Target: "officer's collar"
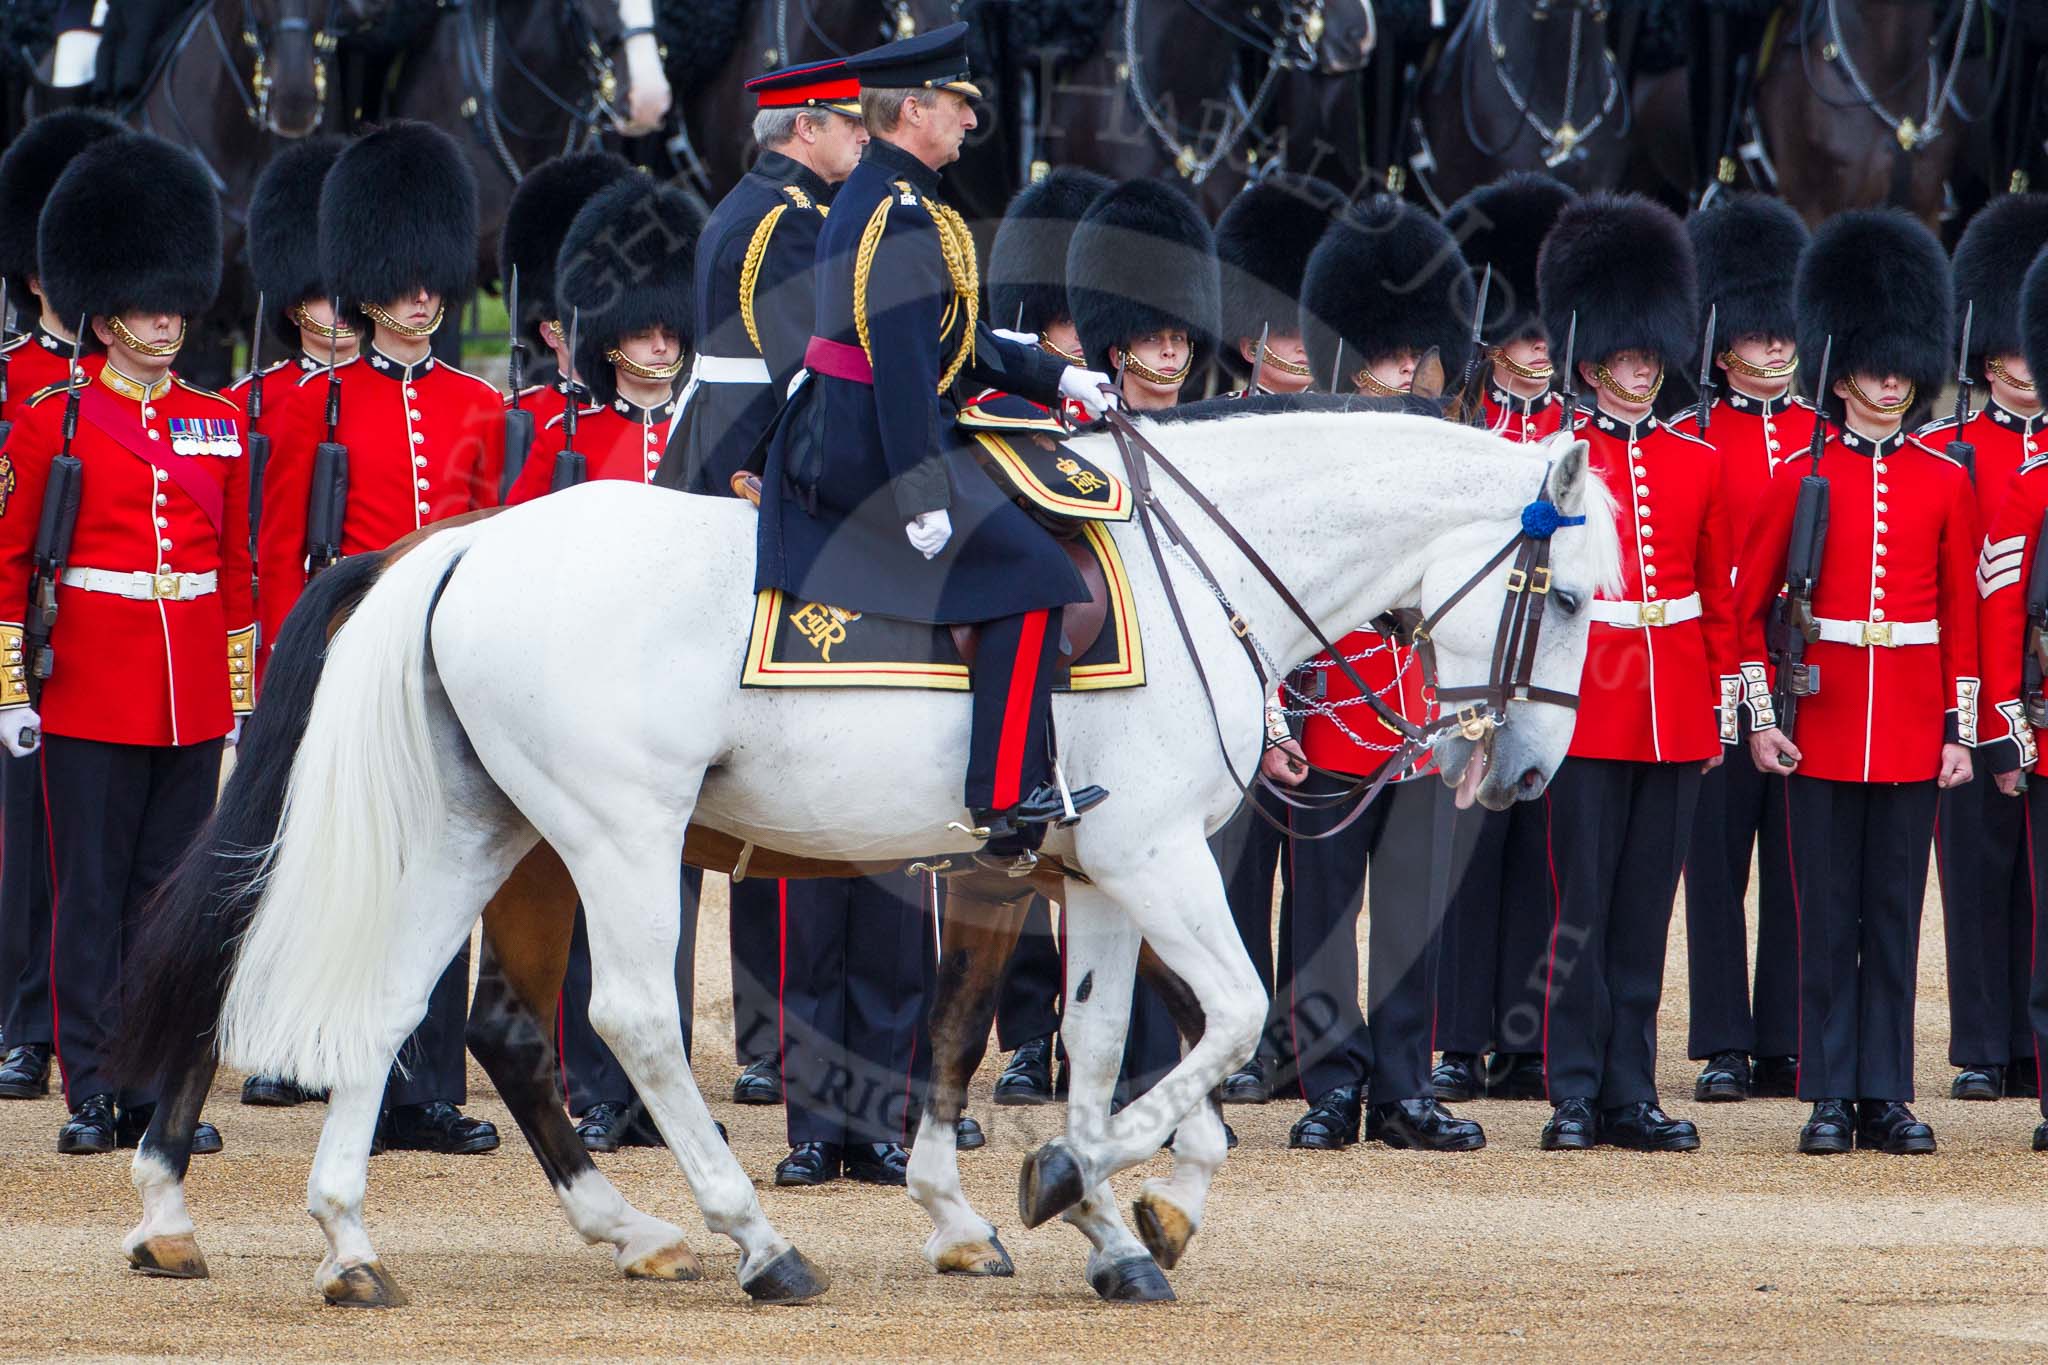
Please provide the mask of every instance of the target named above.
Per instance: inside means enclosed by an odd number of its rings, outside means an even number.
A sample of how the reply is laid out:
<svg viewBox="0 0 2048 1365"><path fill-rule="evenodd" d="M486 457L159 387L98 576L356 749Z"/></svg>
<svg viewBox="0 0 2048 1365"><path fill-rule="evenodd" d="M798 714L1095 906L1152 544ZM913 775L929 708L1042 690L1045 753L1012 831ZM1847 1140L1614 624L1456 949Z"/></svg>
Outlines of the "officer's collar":
<svg viewBox="0 0 2048 1365"><path fill-rule="evenodd" d="M372 342L365 350L372 370L393 379L408 382L434 368L436 361L431 354L415 364L407 365L388 356Z"/></svg>
<svg viewBox="0 0 2048 1365"><path fill-rule="evenodd" d="M614 396L610 405L612 411L635 423L644 424L666 421L673 415L678 401L674 396L655 407L642 407L621 396Z"/></svg>
<svg viewBox="0 0 2048 1365"><path fill-rule="evenodd" d="M796 159L775 151L763 151L753 166L754 172L783 185L792 185L802 190L813 200L820 203L829 203L834 189L821 176Z"/></svg>
<svg viewBox="0 0 2048 1365"><path fill-rule="evenodd" d="M2044 422L2048 422L2048 411L2029 416L2013 412L1994 399L1989 402L1984 410L1995 423L2015 429L2023 435L2030 435L2041 428Z"/></svg>
<svg viewBox="0 0 2048 1365"><path fill-rule="evenodd" d="M172 389L172 380L169 374L151 384L145 384L118 371L110 360L100 368L99 380L104 386L121 397L140 403L160 399Z"/></svg>
<svg viewBox="0 0 2048 1365"><path fill-rule="evenodd" d="M917 190L926 195L936 195L940 184L940 175L909 152L878 136L869 142L863 160L875 164L892 178L900 178L908 181Z"/></svg>
<svg viewBox="0 0 2048 1365"><path fill-rule="evenodd" d="M1547 387L1537 395L1527 398L1515 394L1497 384L1491 384L1489 397L1496 407L1512 412L1531 414L1545 409L1557 399L1555 390Z"/></svg>
<svg viewBox="0 0 2048 1365"><path fill-rule="evenodd" d="M1724 400L1732 409L1746 413L1753 412L1762 417L1773 417L1781 415L1792 404L1792 389L1789 384L1784 392L1774 398L1760 398L1746 394L1729 386Z"/></svg>
<svg viewBox="0 0 2048 1365"><path fill-rule="evenodd" d="M1658 428L1658 423L1654 413L1645 416L1637 422L1629 423L1597 409L1593 414L1594 425L1599 429L1611 433L1624 440L1632 442L1639 441Z"/></svg>
<svg viewBox="0 0 2048 1365"><path fill-rule="evenodd" d="M1838 429L1837 438L1844 448L1855 453L1873 458L1884 458L1897 453L1909 438L1903 427L1891 436L1876 440L1862 435L1845 425Z"/></svg>
<svg viewBox="0 0 2048 1365"><path fill-rule="evenodd" d="M328 366L327 361L323 359L318 359L302 350L294 357L298 369L303 372L324 371Z"/></svg>

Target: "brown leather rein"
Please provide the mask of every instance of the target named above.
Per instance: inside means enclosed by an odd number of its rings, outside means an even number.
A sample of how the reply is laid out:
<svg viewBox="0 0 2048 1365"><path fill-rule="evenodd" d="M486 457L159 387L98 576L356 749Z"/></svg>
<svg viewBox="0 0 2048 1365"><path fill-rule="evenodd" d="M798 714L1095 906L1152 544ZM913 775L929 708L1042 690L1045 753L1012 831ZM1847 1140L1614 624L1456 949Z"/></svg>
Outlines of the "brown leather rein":
<svg viewBox="0 0 2048 1365"><path fill-rule="evenodd" d="M1268 824L1298 839L1330 838L1351 825L1391 779L1414 764L1441 735L1455 728L1475 743L1490 740L1492 731L1507 722L1510 701L1531 700L1577 709L1578 694L1532 685L1545 597L1551 589L1551 535L1557 527L1582 524L1584 517L1563 518L1552 503L1540 500L1524 509L1523 528L1434 610L1409 629L1428 692L1441 704L1470 703L1423 725L1408 719L1368 686L1273 569L1223 513L1137 429L1127 414L1113 406L1102 417L1120 452L1147 546L1176 626L1205 695L1224 764L1245 803ZM1162 470L1229 541L1308 631L1376 715L1403 742L1369 779L1307 765L1313 773L1349 784L1339 791L1303 797L1278 786L1258 771L1248 783L1234 768L1211 685L1168 570L1160 532L1185 556L1228 614L1229 622L1265 693L1275 684L1246 619L1230 602L1199 551L1155 494L1150 469ZM1445 615L1509 559L1513 559L1487 683L1477 686L1438 688L1432 632ZM1292 810L1324 810L1361 797L1337 825L1316 835L1300 834L1250 799L1255 784Z"/></svg>

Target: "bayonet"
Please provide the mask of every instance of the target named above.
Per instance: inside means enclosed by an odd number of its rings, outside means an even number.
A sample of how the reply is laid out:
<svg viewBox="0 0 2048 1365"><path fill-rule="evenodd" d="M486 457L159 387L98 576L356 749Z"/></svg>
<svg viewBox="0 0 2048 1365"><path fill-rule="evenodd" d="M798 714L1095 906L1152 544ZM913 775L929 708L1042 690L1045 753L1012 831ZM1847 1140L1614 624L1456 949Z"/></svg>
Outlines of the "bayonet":
<svg viewBox="0 0 2048 1365"><path fill-rule="evenodd" d="M1270 333L1270 320L1262 323L1262 329L1245 386L1239 396L1247 397L1260 390L1259 378L1263 365Z"/></svg>
<svg viewBox="0 0 2048 1365"><path fill-rule="evenodd" d="M1968 364L1975 305L1972 299L1967 305L1960 338L1956 376L1957 394L1954 415L1954 433L1945 452L1960 463L1974 480L1974 446L1963 438L1963 431L1970 418L1970 395L1973 383Z"/></svg>
<svg viewBox="0 0 2048 1365"><path fill-rule="evenodd" d="M260 360L260 346L268 296L260 290L250 337L249 386L245 400L246 434L245 441L249 462L249 540L251 559L255 559L261 513L263 486L270 445L268 436L258 431L262 416L263 372Z"/></svg>
<svg viewBox="0 0 2048 1365"><path fill-rule="evenodd" d="M338 333L342 316L339 296L331 301L332 316L329 331L329 360L327 374L326 439L316 447L312 484L307 515L307 548L309 572L316 573L334 564L342 555L349 480L349 453L337 439L341 397L338 369Z"/></svg>
<svg viewBox="0 0 2048 1365"><path fill-rule="evenodd" d="M1577 317L1575 309L1570 316L1565 352L1565 362L1557 382L1559 397L1564 410L1561 417L1561 430L1568 435L1572 432L1578 409L1575 362Z"/></svg>
<svg viewBox="0 0 2048 1365"><path fill-rule="evenodd" d="M523 334L523 319L520 307L519 272L516 264L511 268L508 291L508 383L511 391L509 403L504 419L505 458L501 478L501 500L518 475L529 455L534 437L534 414L521 406L526 345Z"/></svg>
<svg viewBox="0 0 2048 1365"><path fill-rule="evenodd" d="M1705 326L1702 341L1701 367L1697 387L1696 423L1701 437L1706 437L1709 430L1711 406L1716 385L1712 377L1713 357L1718 310L1718 304L1711 306Z"/></svg>
<svg viewBox="0 0 2048 1365"><path fill-rule="evenodd" d="M587 458L575 449L578 420L578 404L581 386L574 372L580 328L580 308L574 308L571 315L568 348L570 371L562 376L562 388L566 399L563 420L564 444L556 456L550 491L560 491L584 482L587 477Z"/></svg>
<svg viewBox="0 0 2048 1365"><path fill-rule="evenodd" d="M1827 437L1827 424L1825 410L1831 366L1832 346L1832 335L1828 334L1826 340L1814 391L1814 403L1816 418L1809 449L1811 474L1817 477L1821 457Z"/></svg>
<svg viewBox="0 0 2048 1365"><path fill-rule="evenodd" d="M1457 388L1461 404L1469 404L1473 385L1476 381L1481 351L1487 305L1489 301L1493 267L1489 261L1486 266L1477 292L1470 336L1470 347Z"/></svg>
<svg viewBox="0 0 2048 1365"><path fill-rule="evenodd" d="M1343 337L1339 336L1334 357L1330 391L1334 394L1343 393L1340 381L1344 344Z"/></svg>

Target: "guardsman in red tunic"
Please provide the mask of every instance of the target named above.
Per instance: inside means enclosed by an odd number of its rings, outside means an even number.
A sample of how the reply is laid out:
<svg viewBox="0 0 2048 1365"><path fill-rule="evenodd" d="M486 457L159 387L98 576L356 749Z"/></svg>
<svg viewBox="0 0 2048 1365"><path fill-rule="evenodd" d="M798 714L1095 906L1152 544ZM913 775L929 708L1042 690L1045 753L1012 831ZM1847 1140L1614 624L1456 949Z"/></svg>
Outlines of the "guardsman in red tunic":
<svg viewBox="0 0 2048 1365"><path fill-rule="evenodd" d="M1796 932L1784 838L1783 779L1764 776L1747 759L1741 715L1733 748L1703 782L1685 874L1690 1013L1687 1055L1706 1062L1693 1089L1698 1102L1742 1101L1750 1095L1790 1097L1797 1052ZM1720 454L1722 499L1737 554L1776 469L1805 452L1816 414L1790 391L1799 362L1793 276L1808 234L1798 215L1780 200L1746 193L1725 195L1687 220L1701 283L1701 324L1713 315L1721 393L1710 406L1704 432L1695 406L1674 427L1684 435L1709 439ZM1751 1004L1745 903L1754 851L1762 868L1754 1013Z"/></svg>
<svg viewBox="0 0 2048 1365"><path fill-rule="evenodd" d="M1495 813L1479 807L1453 812L1453 841L1461 863L1445 916L1437 991L1436 1044L1444 1052L1431 1083L1439 1099L1460 1101L1481 1097L1524 1100L1545 1099L1542 1051L1543 990L1552 920L1547 861L1548 796ZM1548 175L1516 172L1473 191L1446 209L1443 220L1475 274L1493 267L1479 368L1484 420L1491 431L1523 445L1545 440L1559 431L1565 407L1553 384L1555 369L1538 304L1537 259L1542 241L1575 192Z"/></svg>
<svg viewBox="0 0 2048 1365"><path fill-rule="evenodd" d="M67 378L72 334L78 319L59 319L41 294L36 249L37 219L54 183L72 157L94 142L126 130L118 121L98 112L78 110L53 113L29 123L0 156L0 273L8 287L0 311L11 306L20 334L0 345L0 420L18 422L31 396ZM50 990L50 887L38 761L0 757L0 789L4 789L4 856L0 856L0 1017L0 1033L8 1050L0 1068L0 1098L38 1098L46 1094L54 1038ZM79 362L90 375L102 358L88 351Z"/></svg>
<svg viewBox="0 0 2048 1365"><path fill-rule="evenodd" d="M2002 794L2022 810L2028 852L2030 924L2030 1042L2025 1053L2015 1053L2011 1064L2035 1077L2048 1041L2048 955L2039 951L2048 904L2048 773L2040 765L2048 726L2048 702L2043 699L2043 670L2034 652L2048 636L2037 631L2029 605L2048 502L2048 450L2022 463L1987 522L1978 568L1981 676L1982 681L1976 757ZM2025 345L1995 354L2008 394L1993 389L1992 402L2038 407L2032 376L2048 372L2048 249L2041 249L2024 275L2018 334ZM2031 1143L2035 1152L2048 1152L2048 1099Z"/></svg>
<svg viewBox="0 0 2048 1365"><path fill-rule="evenodd" d="M1622 550L1622 589L1587 604L1592 623L1569 754L1551 781L1550 856L1557 908L1546 987L1545 1059L1553 1115L1541 1134L1545 1150L1572 1150L1603 1144L1645 1151L1684 1151L1700 1145L1695 1125L1661 1110L1655 1081L1656 1030L1670 917L1704 772L1722 762L1722 743L1734 724L1723 681L1735 673L1729 589L1732 557L1717 451L1656 421L1652 406L1669 370L1689 364L1696 349L1697 287L1691 242L1671 212L1641 197L1597 194L1567 207L1543 245L1539 266L1541 309L1553 338L1577 324L1577 379L1595 400L1576 425L1617 504Z"/></svg>
<svg viewBox="0 0 2048 1365"><path fill-rule="evenodd" d="M61 315L88 318L90 343L107 352L99 371L42 391L21 415L0 471L0 617L0 647L9 663L0 679L0 739L15 756L35 752L39 739L54 894L52 981L57 1050L71 1116L57 1138L61 1154L107 1153L145 1128L157 1097L149 1086L120 1087L108 1069L108 1051L120 1028L122 962L147 899L169 873L213 807L224 739L231 744L253 702L254 618L248 545L248 486L238 413L222 396L188 386L170 372L188 321L210 306L220 279L219 206L204 169L192 155L155 138L122 133L78 153L54 187L39 221L40 288ZM44 493L66 447L78 466L78 515L56 593L57 622L46 642L27 636ZM47 643L47 681L33 698L31 677ZM203 1124L193 1151L219 1150L219 1135ZM76 403L76 434L66 443L66 413Z"/></svg>
<svg viewBox="0 0 2048 1365"><path fill-rule="evenodd" d="M503 449L503 403L496 388L431 356L429 342L446 314L446 301L463 297L473 273L477 235L476 186L466 158L447 135L423 123L399 120L367 134L344 149L322 184L319 237L322 281L340 301L343 321L367 339L359 356L332 371L340 391L335 440L347 449L347 497L340 538L343 554L378 551L425 525L497 503ZM395 1148L472 1154L497 1147L495 1127L460 1113L467 1086L462 1035L467 1006L468 950L466 943L433 991L425 1018L403 1049L387 1090L381 1141ZM316 446L327 438L329 371L308 372L280 411L266 473L258 552L263 638L272 643L309 573L308 519Z"/></svg>
<svg viewBox="0 0 2048 1365"><path fill-rule="evenodd" d="M1450 888L1439 870L1449 860L1451 793L1425 764L1403 773L1346 830L1323 838L1349 809L1291 810L1287 851L1292 896L1286 1044L1309 1111L1290 1130L1290 1147L1336 1150L1363 1137L1403 1149L1465 1152L1485 1145L1481 1126L1444 1110L1430 1083L1438 935ZM1329 227L1305 267L1300 314L1313 369L1340 376L1343 390L1403 404L1423 358L1434 349L1448 374L1459 374L1470 350L1469 322L1455 311L1474 297L1470 272L1446 229L1413 206L1385 198L1348 211ZM1401 739L1375 716L1331 657L1312 659L1301 746L1313 767L1358 777L1376 774ZM1430 712L1415 651L1394 633L1360 628L1336 641L1364 684L1408 719L1425 722ZM1359 1012L1358 916L1369 894L1365 1014ZM1349 785L1314 772L1300 787L1313 796ZM1360 1119L1368 1078L1372 1102Z"/></svg>
<svg viewBox="0 0 2048 1365"><path fill-rule="evenodd" d="M1931 232L1899 210L1858 210L1836 216L1815 233L1798 273L1799 350L1807 357L1833 352L1822 407L1830 432L1817 465L1797 458L1778 471L1741 554L1737 583L1737 631L1753 761L1766 773L1787 773L1785 804L1799 947L1799 1098L1813 1102L1798 1150L1825 1155L1858 1147L1894 1153L1931 1152L1935 1135L1910 1112L1918 936L1938 789L1968 782L1979 698L1974 571L1978 544L1974 498L1967 474L1954 460L1906 435L1901 424L1919 394L1935 392L1952 365L1948 264ZM1820 636L1804 652L1818 689L1800 699L1789 735L1770 689L1767 621L1780 597L1801 481L1813 473L1829 484L1828 528L1810 608Z"/></svg>
<svg viewBox="0 0 2048 1365"><path fill-rule="evenodd" d="M1950 1085L1953 1099L1985 1101L2038 1094L2039 1079L2027 1002L2031 970L2033 911L2023 806L2000 795L1986 773L1942 795L1938 803L1936 852L1943 893L1950 1024L1949 1062L1960 1069ZM2048 194L2012 194L1995 199L1973 218L1956 247L1952 263L1958 321L1973 308L1968 364L1987 386L1990 400L1958 429L1952 414L1918 431L1921 443L1956 454L1955 443L1967 444L1980 527L1991 528L2016 469L2048 450L2048 418L2022 352L2018 283L2048 240ZM1992 713L1980 710L1980 730L1989 728Z"/></svg>

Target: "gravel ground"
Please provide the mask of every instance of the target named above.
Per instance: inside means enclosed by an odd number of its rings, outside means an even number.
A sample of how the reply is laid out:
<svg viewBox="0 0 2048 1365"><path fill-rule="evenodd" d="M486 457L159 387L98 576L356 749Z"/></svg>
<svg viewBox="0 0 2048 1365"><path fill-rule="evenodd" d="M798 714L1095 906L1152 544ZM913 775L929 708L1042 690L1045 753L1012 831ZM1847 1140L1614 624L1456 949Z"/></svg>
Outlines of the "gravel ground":
<svg viewBox="0 0 2048 1365"><path fill-rule="evenodd" d="M494 1097L472 1107L505 1127L507 1146L482 1158L382 1155L371 1162L369 1227L413 1306L384 1314L326 1309L310 1281L323 1243L304 1211L304 1183L323 1110L243 1110L227 1076L211 1109L229 1149L195 1164L191 1201L214 1278L189 1284L147 1279L124 1268L119 1240L136 1215L125 1159L54 1156L59 1101L0 1103L1 1289L15 1306L0 1358L282 1360L950 1359L1000 1356L1164 1359L1221 1353L1278 1358L1566 1357L1591 1354L1838 1358L1873 1352L2040 1360L2048 1349L2047 1230L2039 1187L2048 1159L2028 1152L2033 1105L1921 1102L1942 1143L1933 1158L1798 1158L1791 1149L1804 1109L1789 1100L1694 1106L1684 1048L1683 913L1676 916L1664 1016L1664 1087L1674 1109L1700 1121L1705 1149L1692 1155L1542 1154L1535 1147L1546 1106L1483 1101L1462 1109L1486 1124L1490 1146L1467 1156L1397 1153L1368 1144L1337 1155L1286 1150L1295 1103L1227 1111L1244 1142L1219 1178L1204 1229L1173 1278L1178 1305L1103 1306L1082 1280L1083 1241L1060 1224L1029 1232L1016 1225L1013 1191L1020 1157L1050 1133L1062 1110L995 1109L986 1101L993 1065L978 1078L972 1108L990 1132L989 1147L962 1158L968 1196L998 1223L1019 1269L1010 1281L941 1280L919 1258L925 1218L901 1193L841 1184L814 1191L777 1191L767 1182L783 1149L781 1111L713 1104L779 1228L835 1276L831 1294L805 1309L753 1309L735 1284L731 1245L704 1232L668 1154L636 1150L600 1160L630 1200L689 1229L708 1276L697 1284L626 1283L603 1251L578 1244ZM1938 903L1931 892L1921 965L1918 1065L1924 1093L1946 1095L1946 1012ZM723 890L708 893L700 944L700 1000L718 1001L727 978ZM731 1058L708 1045L700 1079L709 1095L729 1095ZM705 1011L700 1037L729 1036L729 1018Z"/></svg>

